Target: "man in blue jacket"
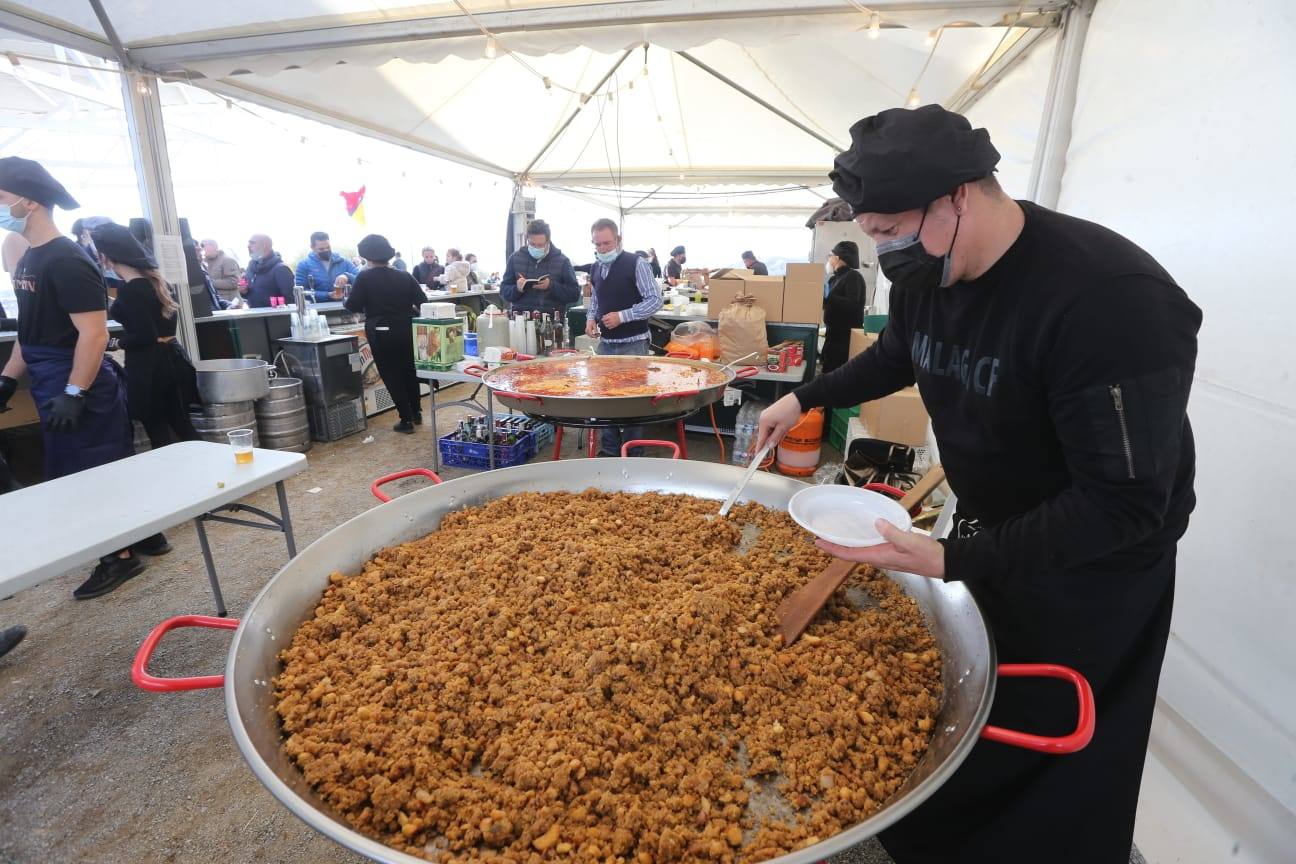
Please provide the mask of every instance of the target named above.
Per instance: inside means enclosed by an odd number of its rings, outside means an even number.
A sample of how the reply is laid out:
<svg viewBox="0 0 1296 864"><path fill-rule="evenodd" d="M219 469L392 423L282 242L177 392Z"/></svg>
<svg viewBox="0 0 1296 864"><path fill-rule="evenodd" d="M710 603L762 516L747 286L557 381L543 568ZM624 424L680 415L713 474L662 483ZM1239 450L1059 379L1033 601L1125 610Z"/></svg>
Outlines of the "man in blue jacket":
<svg viewBox="0 0 1296 864"><path fill-rule="evenodd" d="M291 269L284 263L280 254L274 251L272 239L262 233L251 237L248 242L249 262L244 274L244 284L240 285L239 291L247 300L249 306L264 308L272 305L271 297L283 297L286 304L293 301L293 275Z"/></svg>
<svg viewBox="0 0 1296 864"><path fill-rule="evenodd" d="M304 287L315 301L323 302L342 299L346 286L355 280L358 270L346 257L332 254L329 234L320 230L310 235L311 251L297 264L294 275L294 285Z"/></svg>
<svg viewBox="0 0 1296 864"><path fill-rule="evenodd" d="M569 305L580 299L580 290L571 261L551 241L551 229L545 221L537 219L529 224L527 230L527 244L510 256L501 281L501 295L513 310L530 312L534 311L562 316ZM528 288L527 282L540 280Z"/></svg>

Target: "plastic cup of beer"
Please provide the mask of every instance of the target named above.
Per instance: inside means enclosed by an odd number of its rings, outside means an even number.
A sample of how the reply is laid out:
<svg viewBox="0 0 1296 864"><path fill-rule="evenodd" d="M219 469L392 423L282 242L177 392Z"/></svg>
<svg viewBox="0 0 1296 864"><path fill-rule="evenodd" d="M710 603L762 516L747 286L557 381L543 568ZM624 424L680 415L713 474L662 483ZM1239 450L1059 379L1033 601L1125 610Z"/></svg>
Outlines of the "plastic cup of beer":
<svg viewBox="0 0 1296 864"><path fill-rule="evenodd" d="M233 449L236 463L241 464L251 463L253 459L253 431L248 429L231 431L227 433L231 445Z"/></svg>

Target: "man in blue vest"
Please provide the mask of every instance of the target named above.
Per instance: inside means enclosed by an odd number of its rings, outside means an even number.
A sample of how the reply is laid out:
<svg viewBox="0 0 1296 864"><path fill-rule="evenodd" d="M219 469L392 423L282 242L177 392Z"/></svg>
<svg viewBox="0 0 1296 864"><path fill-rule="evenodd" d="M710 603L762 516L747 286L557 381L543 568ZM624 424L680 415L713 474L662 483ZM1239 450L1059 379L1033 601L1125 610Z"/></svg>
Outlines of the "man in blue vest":
<svg viewBox="0 0 1296 864"><path fill-rule="evenodd" d="M592 225L591 234L597 261L590 267L593 289L588 303L586 333L589 337L601 336L596 353L602 355L650 355L648 319L663 306L661 292L646 260L623 249L617 224L609 219L599 219ZM643 438L642 427L613 427L603 430L601 446L602 455L619 456L622 441Z"/></svg>

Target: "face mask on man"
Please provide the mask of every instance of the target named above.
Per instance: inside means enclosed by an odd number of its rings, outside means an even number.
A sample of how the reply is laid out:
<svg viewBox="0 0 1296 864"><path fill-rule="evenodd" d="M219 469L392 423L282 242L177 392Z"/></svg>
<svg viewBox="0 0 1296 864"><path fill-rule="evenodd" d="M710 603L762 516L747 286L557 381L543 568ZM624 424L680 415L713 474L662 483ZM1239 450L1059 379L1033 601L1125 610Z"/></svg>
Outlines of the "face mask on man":
<svg viewBox="0 0 1296 864"><path fill-rule="evenodd" d="M0 209L0 230L7 230L16 233L22 233L25 228L28 216L19 217L14 215L13 210L14 205L10 204L8 208Z"/></svg>
<svg viewBox="0 0 1296 864"><path fill-rule="evenodd" d="M911 285L918 288L948 287L952 263L952 254L962 216L956 218L956 227L949 251L943 256L934 255L928 252L922 244L920 237L928 208L924 208L923 218L917 231L910 235L881 243L877 247L878 261L885 276L894 284Z"/></svg>
<svg viewBox="0 0 1296 864"><path fill-rule="evenodd" d="M609 264L615 260L620 254L619 250L614 250L606 252L596 252L596 258L599 263Z"/></svg>
<svg viewBox="0 0 1296 864"><path fill-rule="evenodd" d="M332 255L331 250L318 251L317 254L320 260L326 262L330 261Z"/></svg>
<svg viewBox="0 0 1296 864"><path fill-rule="evenodd" d="M531 257L535 260L540 260L547 254L548 248L547 246L538 248L533 246L528 245L527 249Z"/></svg>

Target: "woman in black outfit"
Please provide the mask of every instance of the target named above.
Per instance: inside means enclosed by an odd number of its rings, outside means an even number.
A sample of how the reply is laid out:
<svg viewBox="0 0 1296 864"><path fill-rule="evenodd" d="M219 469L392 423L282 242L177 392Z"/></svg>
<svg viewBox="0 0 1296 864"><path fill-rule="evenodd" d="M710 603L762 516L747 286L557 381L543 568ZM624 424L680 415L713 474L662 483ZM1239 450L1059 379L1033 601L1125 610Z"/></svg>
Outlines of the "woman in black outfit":
<svg viewBox="0 0 1296 864"><path fill-rule="evenodd" d="M124 226L110 223L92 230L94 244L105 266L118 274L124 282L109 309L109 316L123 327L123 331L116 339L116 345L125 351L129 416L143 424L154 450L177 441L200 440L188 416L188 404L196 399L195 372L176 341L178 305L158 270L156 261Z"/></svg>
<svg viewBox="0 0 1296 864"><path fill-rule="evenodd" d="M411 273L394 270L388 264L396 253L384 236L372 234L359 241L358 252L371 265L357 276L345 306L348 311L365 314L365 332L380 374L399 413L400 421L393 427L396 432L412 434L415 425L423 422L418 378L416 374L412 323L419 306L428 299Z"/></svg>
<svg viewBox="0 0 1296 864"><path fill-rule="evenodd" d="M832 272L823 304L826 333L821 356L823 373L827 373L845 364L848 358L851 329L863 327L866 286L863 276L859 271L859 255L857 243L844 239L834 246L828 258L828 265Z"/></svg>

